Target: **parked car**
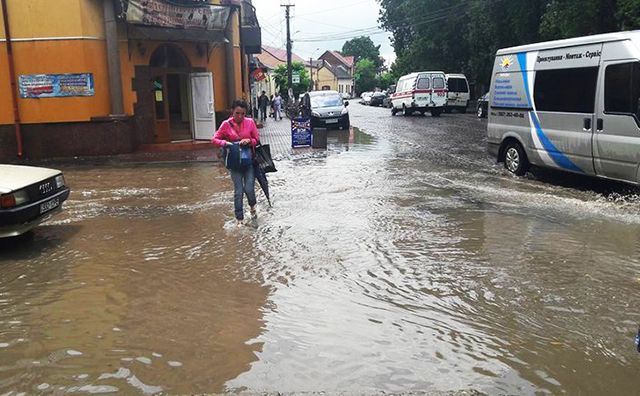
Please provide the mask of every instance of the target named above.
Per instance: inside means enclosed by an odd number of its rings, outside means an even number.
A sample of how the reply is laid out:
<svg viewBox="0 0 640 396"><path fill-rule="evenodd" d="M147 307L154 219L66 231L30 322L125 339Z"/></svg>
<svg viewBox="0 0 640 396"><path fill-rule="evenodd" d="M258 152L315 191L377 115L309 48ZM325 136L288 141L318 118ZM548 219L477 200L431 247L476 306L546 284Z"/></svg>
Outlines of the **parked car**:
<svg viewBox="0 0 640 396"><path fill-rule="evenodd" d="M391 113L394 115L401 111L404 115L410 115L417 111L424 115L428 110L433 117L438 117L445 108L447 101L447 90L445 77L445 73L440 71L425 71L412 73L401 77L396 84L396 91L392 96L392 104Z"/></svg>
<svg viewBox="0 0 640 396"><path fill-rule="evenodd" d="M480 118L487 118L488 108L489 93L488 92L483 95L477 100L477 117Z"/></svg>
<svg viewBox="0 0 640 396"><path fill-rule="evenodd" d="M448 90L447 97L447 102L445 110L448 113L455 109L462 113L465 113L468 106L468 103L470 98L468 82L464 74L446 74L447 86Z"/></svg>
<svg viewBox="0 0 640 396"><path fill-rule="evenodd" d="M61 171L52 169L38 167L0 164L0 238L16 236L23 234L50 218L61 211L63 202L68 198L70 190L65 184L65 180Z"/></svg>
<svg viewBox="0 0 640 396"><path fill-rule="evenodd" d="M348 93L342 93L340 94L341 96L344 100L351 99L351 95Z"/></svg>
<svg viewBox="0 0 640 396"><path fill-rule="evenodd" d="M394 94L396 89L396 85L392 83L387 90L387 96L384 98L382 106L386 108L390 108L392 107L391 98L393 94Z"/></svg>
<svg viewBox="0 0 640 396"><path fill-rule="evenodd" d="M369 102L369 105L374 106L382 106L384 100L387 96L385 93L381 92L377 92L373 93Z"/></svg>
<svg viewBox="0 0 640 396"><path fill-rule="evenodd" d="M349 102L343 100L340 94L336 91L328 91L311 91L309 94L311 105L311 122L312 128L319 127L336 127L348 129L350 125L348 109Z"/></svg>
<svg viewBox="0 0 640 396"><path fill-rule="evenodd" d="M369 105L370 99L373 94L373 92L363 92L360 97L361 98L359 102L361 104Z"/></svg>

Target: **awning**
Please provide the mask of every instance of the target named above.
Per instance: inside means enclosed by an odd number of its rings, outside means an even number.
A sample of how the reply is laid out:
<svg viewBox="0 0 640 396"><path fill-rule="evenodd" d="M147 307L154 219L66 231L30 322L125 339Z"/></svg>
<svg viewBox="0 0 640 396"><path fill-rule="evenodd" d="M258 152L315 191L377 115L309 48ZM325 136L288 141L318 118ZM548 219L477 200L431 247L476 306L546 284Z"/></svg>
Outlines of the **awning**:
<svg viewBox="0 0 640 396"><path fill-rule="evenodd" d="M128 39L145 40L167 41L180 42L197 42L220 43L228 43L223 31L202 30L192 29L180 29L156 27L135 25L127 25Z"/></svg>

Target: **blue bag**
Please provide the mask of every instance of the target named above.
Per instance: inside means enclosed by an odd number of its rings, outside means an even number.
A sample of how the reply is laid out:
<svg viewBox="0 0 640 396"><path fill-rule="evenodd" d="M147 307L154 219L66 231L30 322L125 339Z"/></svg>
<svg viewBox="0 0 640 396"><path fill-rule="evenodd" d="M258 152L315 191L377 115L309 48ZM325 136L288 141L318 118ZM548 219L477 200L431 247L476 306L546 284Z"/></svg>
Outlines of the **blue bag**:
<svg viewBox="0 0 640 396"><path fill-rule="evenodd" d="M225 156L224 154L225 166L226 168L232 170L244 170L253 165L252 164L251 146L240 146L237 142L225 147Z"/></svg>

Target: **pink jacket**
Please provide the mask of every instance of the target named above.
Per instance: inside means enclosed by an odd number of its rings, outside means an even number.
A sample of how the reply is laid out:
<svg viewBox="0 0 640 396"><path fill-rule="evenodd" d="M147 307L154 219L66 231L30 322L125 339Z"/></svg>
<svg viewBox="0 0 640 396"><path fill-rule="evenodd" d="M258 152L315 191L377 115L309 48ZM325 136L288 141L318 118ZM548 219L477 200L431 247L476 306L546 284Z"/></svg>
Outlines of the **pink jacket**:
<svg viewBox="0 0 640 396"><path fill-rule="evenodd" d="M227 141L232 142L237 142L243 139L250 139L252 148L256 146L259 139L259 132L253 119L245 117L239 126L236 124L232 117L231 117L222 123L219 129L215 133L212 139L212 143L223 148Z"/></svg>

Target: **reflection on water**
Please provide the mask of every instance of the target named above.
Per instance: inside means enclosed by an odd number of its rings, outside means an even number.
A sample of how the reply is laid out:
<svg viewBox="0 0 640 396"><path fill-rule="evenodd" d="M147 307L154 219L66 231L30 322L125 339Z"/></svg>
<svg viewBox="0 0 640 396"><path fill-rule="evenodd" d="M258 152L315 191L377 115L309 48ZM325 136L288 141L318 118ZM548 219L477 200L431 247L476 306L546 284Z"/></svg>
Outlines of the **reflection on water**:
<svg viewBox="0 0 640 396"><path fill-rule="evenodd" d="M636 392L636 358L632 342L640 317L636 308L640 277L637 230L640 214L631 192L606 193L508 176L484 157L484 149L456 119L448 119L452 129L419 128L429 117L360 119L369 134L359 130L329 132L327 151L294 156L292 161L279 161L277 173L269 175L273 209L259 193L259 217L254 227L232 228L232 187L224 169L211 164L64 169L73 193L63 215L20 240L0 243L0 391L49 392L193 393L230 391L273 392L333 391L367 393L475 389L493 394ZM395 131L385 126L386 122L397 123Z"/></svg>

